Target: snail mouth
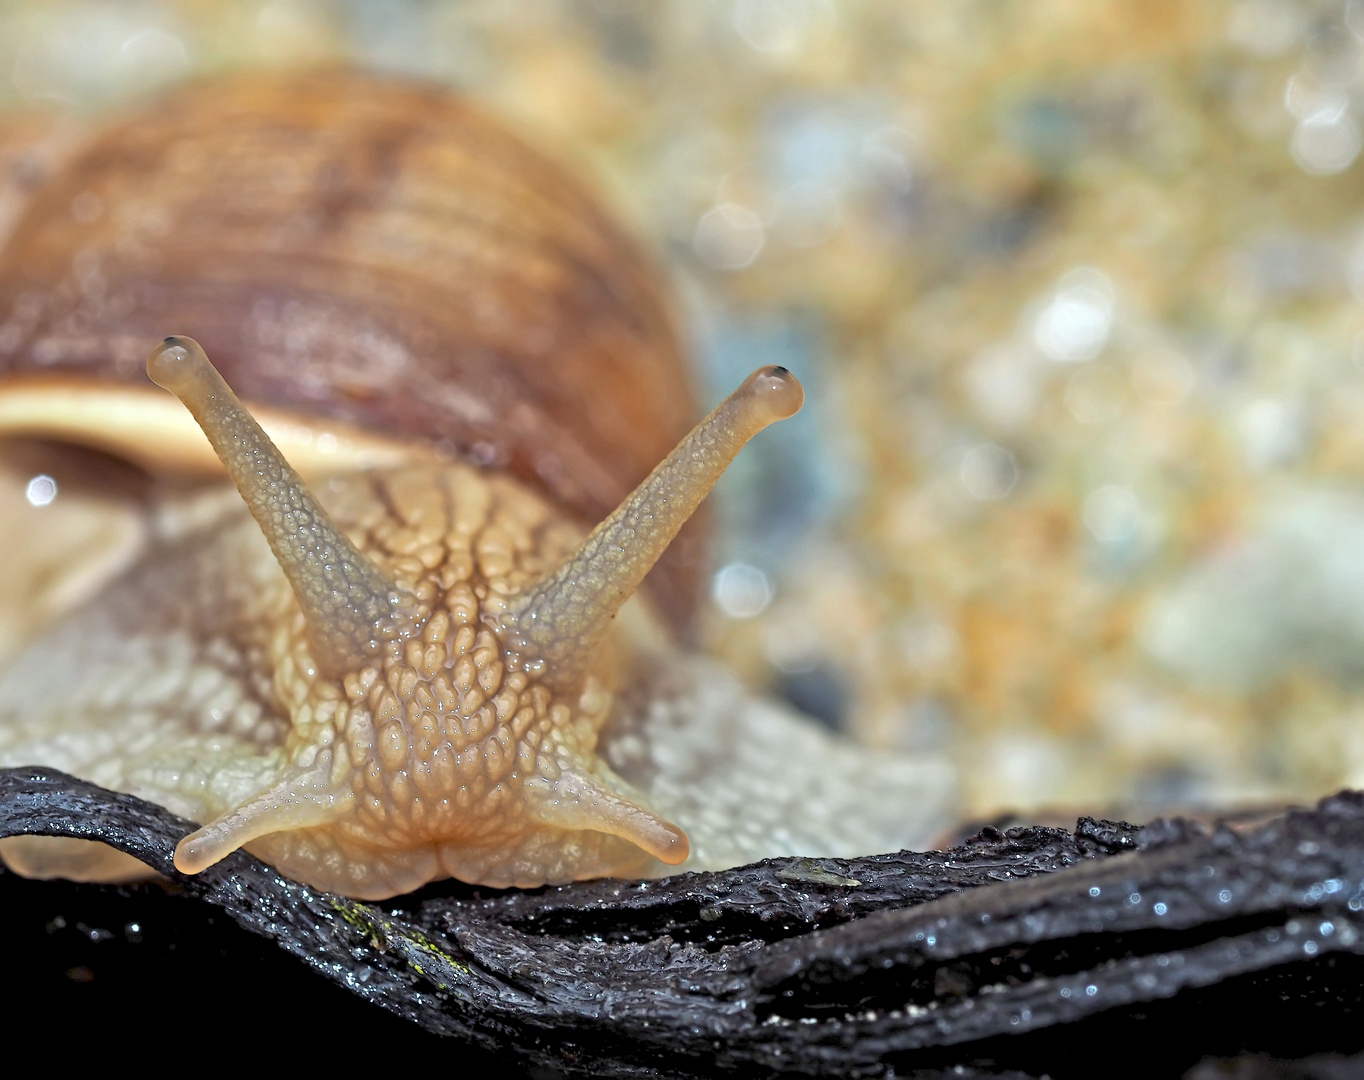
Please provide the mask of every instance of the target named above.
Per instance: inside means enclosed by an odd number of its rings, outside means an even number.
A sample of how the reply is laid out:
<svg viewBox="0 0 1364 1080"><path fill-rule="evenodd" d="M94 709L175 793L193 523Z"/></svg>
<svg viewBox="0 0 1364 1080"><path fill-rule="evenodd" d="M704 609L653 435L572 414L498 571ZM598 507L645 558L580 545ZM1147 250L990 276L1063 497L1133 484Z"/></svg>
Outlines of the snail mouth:
<svg viewBox="0 0 1364 1080"><path fill-rule="evenodd" d="M94 448L158 474L173 473L187 478L223 476L223 467L204 434L180 403L156 387L129 386L57 376L30 376L7 379L0 388L0 438L34 437ZM276 408L251 404L251 414L302 475L310 476L411 463L415 455L437 459L434 451L330 419L303 416Z"/></svg>

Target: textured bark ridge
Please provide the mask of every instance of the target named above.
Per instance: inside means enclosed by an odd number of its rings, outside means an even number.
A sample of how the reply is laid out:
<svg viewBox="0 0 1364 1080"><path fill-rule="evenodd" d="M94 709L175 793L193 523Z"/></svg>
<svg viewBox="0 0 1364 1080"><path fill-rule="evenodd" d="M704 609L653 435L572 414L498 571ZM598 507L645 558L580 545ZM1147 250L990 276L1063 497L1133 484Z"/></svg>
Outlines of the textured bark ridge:
<svg viewBox="0 0 1364 1080"><path fill-rule="evenodd" d="M730 871L645 882L602 881L528 892L480 890L449 882L391 903L360 903L304 888L239 851L193 879L175 874L170 855L189 824L154 806L44 769L0 771L0 836L27 833L98 839L139 857L171 877L175 904L208 904L364 1000L426 1029L552 1074L608 1076L762 1074L971 1076L1090 1075L1102 1060L1124 1061L1150 1076L1179 1075L1207 1055L1357 1054L1364 1046L1364 795L1346 791L1310 809L1210 830L1188 821L1160 821L1141 827L1082 818L1074 832L1040 827L984 831L951 851L881 855L852 860L782 858ZM141 893L124 889L121 902L137 903Z"/></svg>

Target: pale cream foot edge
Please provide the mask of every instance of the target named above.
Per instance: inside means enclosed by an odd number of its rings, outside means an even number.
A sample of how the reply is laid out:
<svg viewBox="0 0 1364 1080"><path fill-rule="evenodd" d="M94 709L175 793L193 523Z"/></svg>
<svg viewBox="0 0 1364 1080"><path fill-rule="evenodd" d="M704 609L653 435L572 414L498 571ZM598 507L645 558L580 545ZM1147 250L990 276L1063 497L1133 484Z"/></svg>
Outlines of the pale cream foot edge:
<svg viewBox="0 0 1364 1080"><path fill-rule="evenodd" d="M11 871L24 877L43 880L56 879L111 884L125 884L162 878L161 874L132 856L100 842L67 837L31 836L16 836L0 839L0 859Z"/></svg>

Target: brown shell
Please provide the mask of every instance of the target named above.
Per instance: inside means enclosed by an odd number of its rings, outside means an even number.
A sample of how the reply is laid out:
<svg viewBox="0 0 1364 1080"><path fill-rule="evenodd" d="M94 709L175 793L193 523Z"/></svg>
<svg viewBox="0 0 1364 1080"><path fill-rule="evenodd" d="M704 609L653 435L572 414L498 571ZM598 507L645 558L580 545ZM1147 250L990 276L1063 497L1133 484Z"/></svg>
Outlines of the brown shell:
<svg viewBox="0 0 1364 1080"><path fill-rule="evenodd" d="M35 194L56 170L78 150L83 134L80 124L72 120L59 119L46 113L21 111L0 115L0 246L4 242L14 224Z"/></svg>
<svg viewBox="0 0 1364 1080"><path fill-rule="evenodd" d="M513 472L587 523L601 519L664 456L695 421L695 401L658 277L637 248L578 182L464 102L437 88L355 73L330 71L288 76L258 74L185 88L98 133L30 198L0 255L0 376L38 374L143 382L142 359L154 341L171 333L195 336L244 400L270 403L435 445L447 453ZM654 573L655 592L676 624L684 624L694 604L698 530L692 529Z"/></svg>

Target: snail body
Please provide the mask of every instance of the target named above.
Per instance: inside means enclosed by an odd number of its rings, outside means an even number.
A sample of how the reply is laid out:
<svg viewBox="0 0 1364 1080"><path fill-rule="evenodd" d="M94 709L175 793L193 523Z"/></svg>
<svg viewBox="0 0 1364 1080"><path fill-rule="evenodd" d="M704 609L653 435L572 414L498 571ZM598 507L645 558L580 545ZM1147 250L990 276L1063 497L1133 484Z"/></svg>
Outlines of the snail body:
<svg viewBox="0 0 1364 1080"><path fill-rule="evenodd" d="M154 800L202 825L177 847L176 866L194 874L242 845L296 879L353 896L383 898L445 875L500 887L726 865L780 853L837 854L923 841L941 818L947 780L938 770L843 746L784 709L746 696L719 667L674 645L688 624L694 558L664 560L647 596L629 600L744 441L800 406L800 386L784 369L762 369L687 435L690 399L665 308L641 259L570 179L444 94L337 73L197 89L95 139L33 198L0 257L0 433L94 447L175 479L150 484L117 559L100 550L82 579L0 674L0 765L44 764ZM114 852L68 841L16 837L0 851L20 871L111 880L141 872ZM203 339L167 338L152 350L144 378L140 356L172 323ZM218 462L234 486L185 484Z"/></svg>

